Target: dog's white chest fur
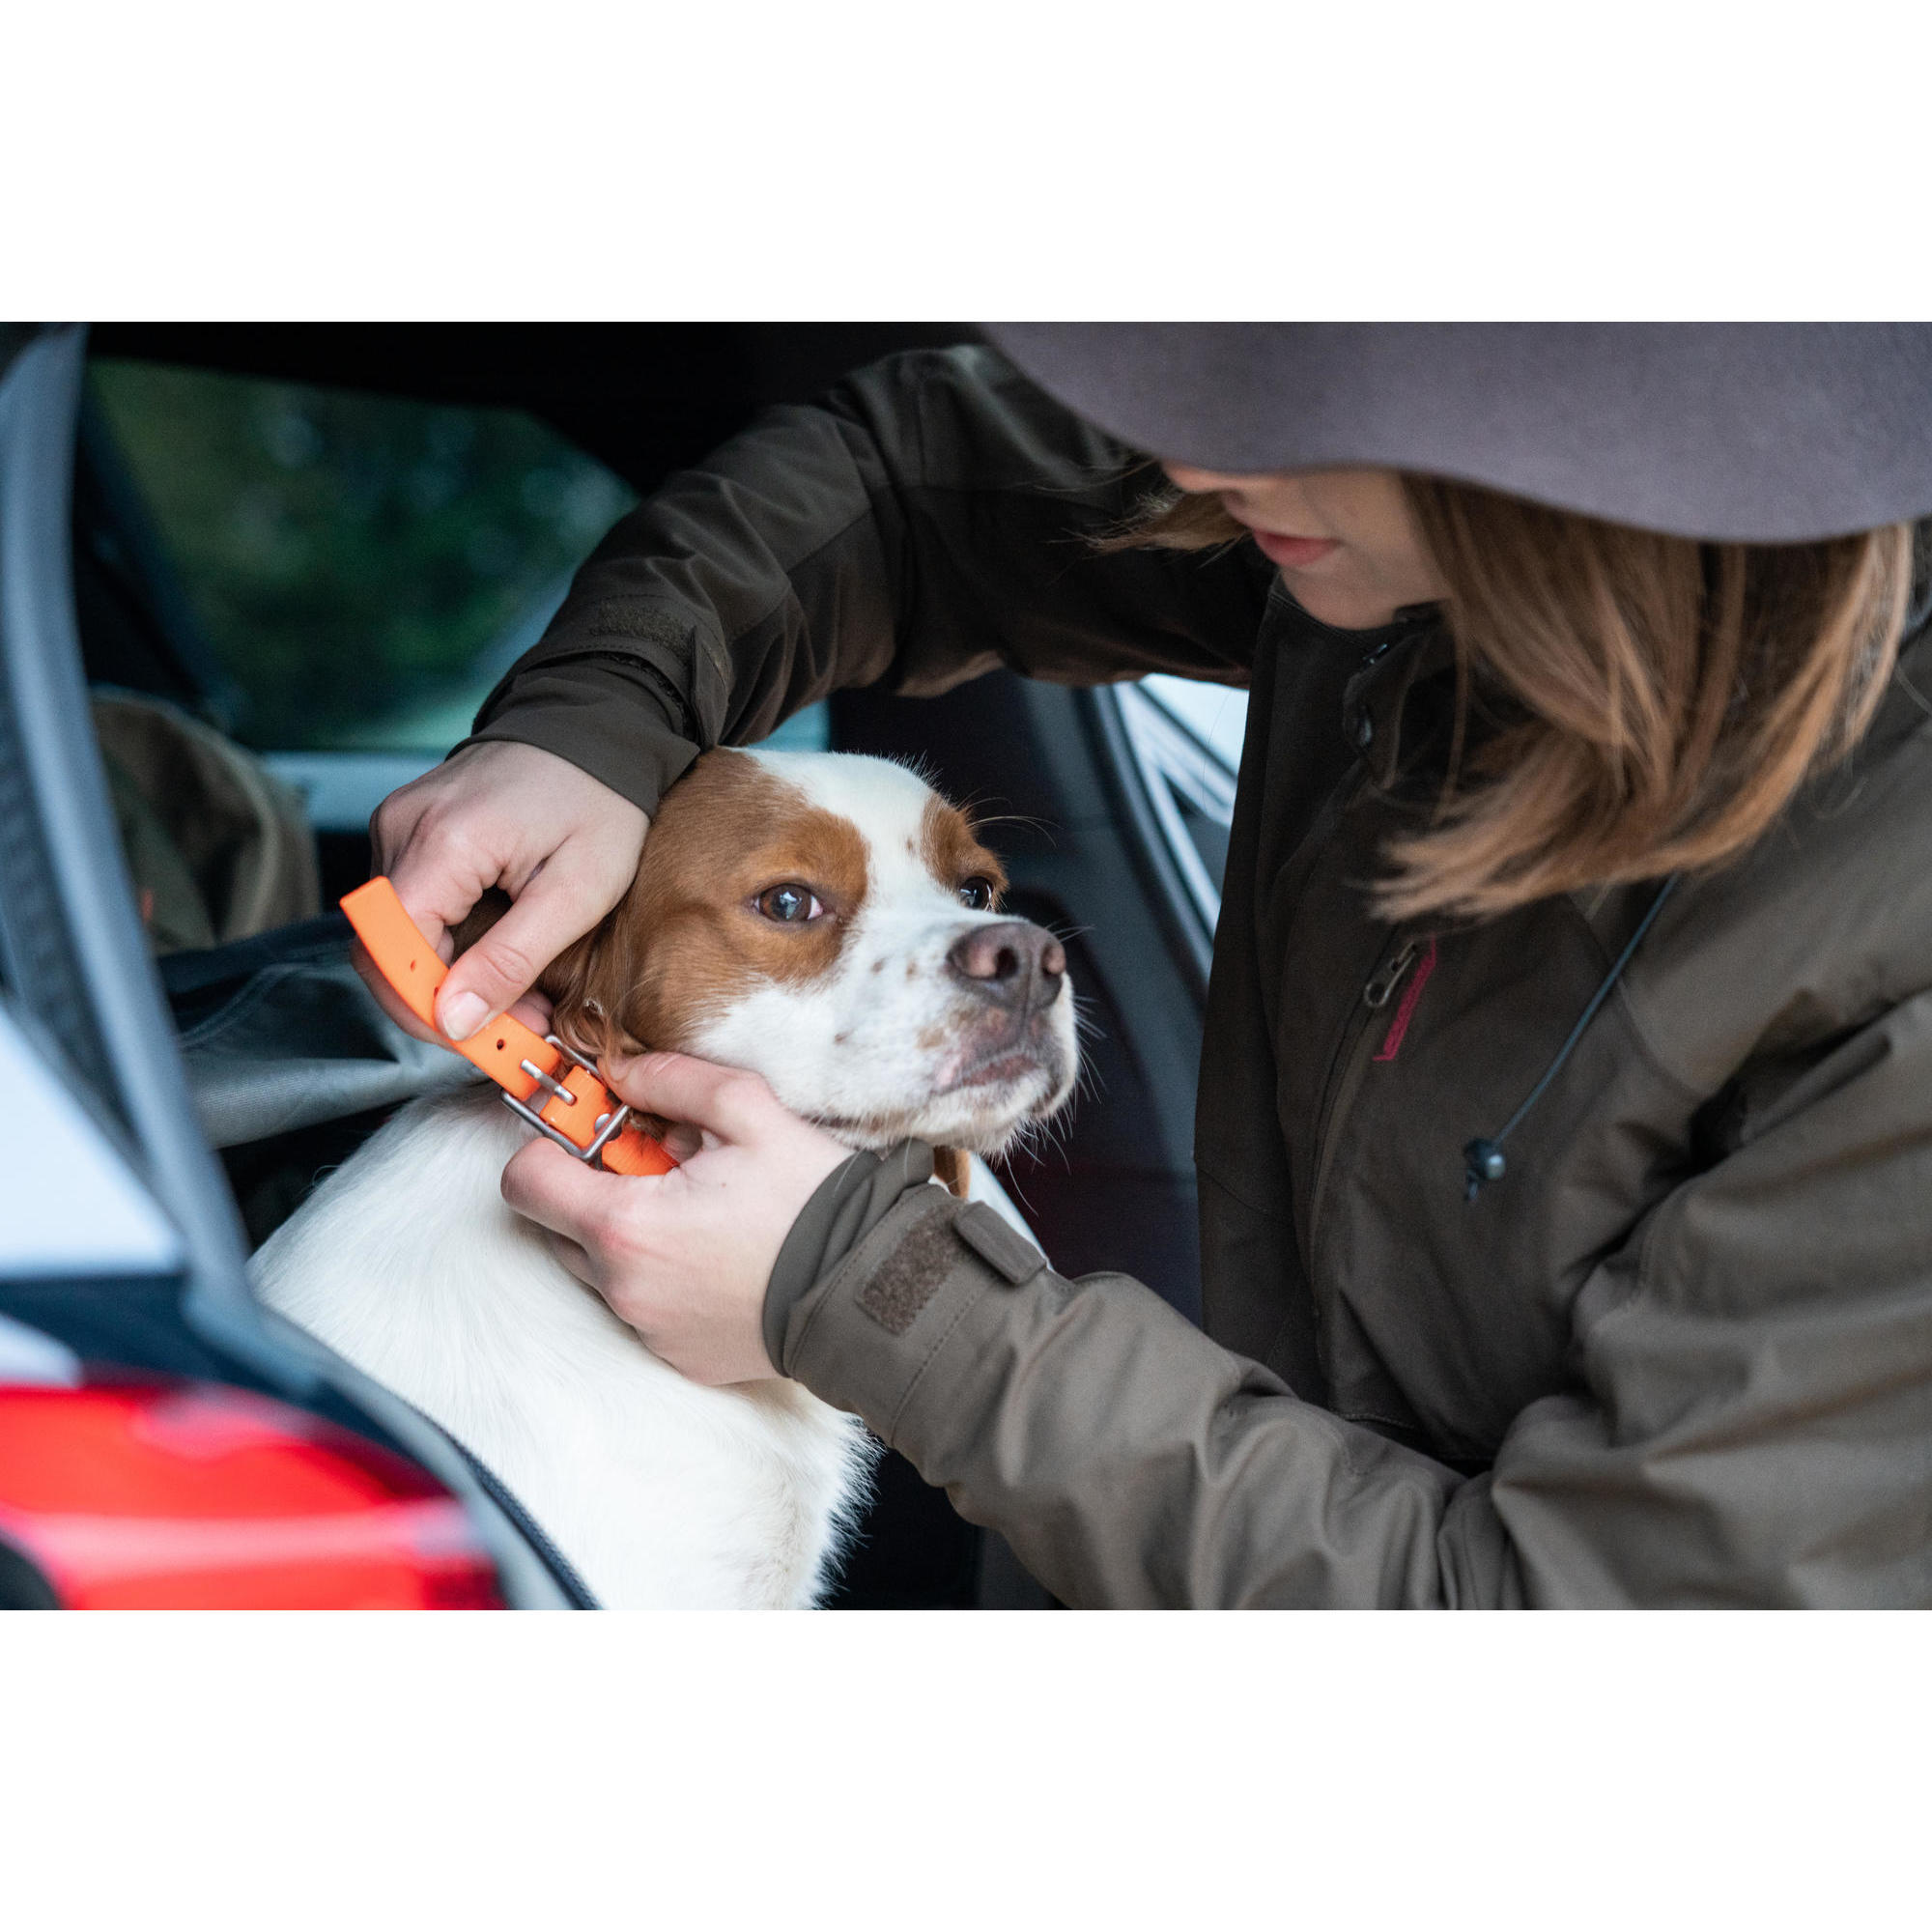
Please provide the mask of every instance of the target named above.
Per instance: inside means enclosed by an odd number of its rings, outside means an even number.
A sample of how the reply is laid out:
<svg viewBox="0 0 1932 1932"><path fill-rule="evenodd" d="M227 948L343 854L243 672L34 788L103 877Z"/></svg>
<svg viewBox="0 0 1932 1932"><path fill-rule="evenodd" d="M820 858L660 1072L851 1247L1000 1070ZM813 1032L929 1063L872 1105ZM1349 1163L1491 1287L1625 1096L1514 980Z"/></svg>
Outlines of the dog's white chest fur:
<svg viewBox="0 0 1932 1932"><path fill-rule="evenodd" d="M441 1425L506 1483L577 1568L600 1602L611 1607L807 1607L817 1599L874 1452L862 1425L787 1380L713 1389L691 1382L665 1364L553 1258L537 1232L503 1206L498 1189L503 1165L527 1134L487 1088L414 1102L386 1125L257 1254L253 1274L261 1297Z"/></svg>

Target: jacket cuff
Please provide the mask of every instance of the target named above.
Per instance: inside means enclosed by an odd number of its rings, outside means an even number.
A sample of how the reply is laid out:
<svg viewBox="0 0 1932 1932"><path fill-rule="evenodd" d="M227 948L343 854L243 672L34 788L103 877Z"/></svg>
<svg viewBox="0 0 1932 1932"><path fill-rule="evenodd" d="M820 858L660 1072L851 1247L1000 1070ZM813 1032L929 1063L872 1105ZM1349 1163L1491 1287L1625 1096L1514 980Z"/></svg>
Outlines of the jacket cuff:
<svg viewBox="0 0 1932 1932"><path fill-rule="evenodd" d="M781 1365L786 1328L793 1307L826 1276L838 1268L908 1190L931 1180L933 1167L932 1148L922 1142L905 1140L881 1154L860 1151L828 1176L798 1215L775 1263L767 1287L763 1312L763 1331L767 1353L775 1366Z"/></svg>
<svg viewBox="0 0 1932 1932"><path fill-rule="evenodd" d="M778 1366L832 1405L858 1413L893 1447L929 1370L941 1355L954 1350L970 1361L980 1330L996 1331L1008 1318L1003 1299L1047 1271L1044 1257L983 1203L961 1203L937 1186L905 1188L844 1258L790 1307L781 1328Z"/></svg>
<svg viewBox="0 0 1932 1932"><path fill-rule="evenodd" d="M701 748L670 722L649 668L620 661L576 659L530 668L486 705L471 735L454 750L483 742L505 741L528 744L561 757L654 816L664 794L696 758Z"/></svg>

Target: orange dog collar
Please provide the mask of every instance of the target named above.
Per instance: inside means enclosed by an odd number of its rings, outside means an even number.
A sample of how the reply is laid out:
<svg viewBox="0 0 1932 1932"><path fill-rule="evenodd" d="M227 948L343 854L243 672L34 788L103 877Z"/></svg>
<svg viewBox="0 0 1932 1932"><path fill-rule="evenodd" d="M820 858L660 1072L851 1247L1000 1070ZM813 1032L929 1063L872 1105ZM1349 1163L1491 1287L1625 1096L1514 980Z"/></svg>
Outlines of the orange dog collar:
<svg viewBox="0 0 1932 1932"><path fill-rule="evenodd" d="M440 1042L477 1066L501 1088L504 1101L523 1120L580 1158L620 1174L635 1176L666 1174L678 1164L661 1144L644 1133L588 1063L554 1036L540 1036L506 1012L466 1040ZM434 1030L434 997L449 970L412 922L389 879L379 875L340 899L340 905L380 972L412 1011Z"/></svg>

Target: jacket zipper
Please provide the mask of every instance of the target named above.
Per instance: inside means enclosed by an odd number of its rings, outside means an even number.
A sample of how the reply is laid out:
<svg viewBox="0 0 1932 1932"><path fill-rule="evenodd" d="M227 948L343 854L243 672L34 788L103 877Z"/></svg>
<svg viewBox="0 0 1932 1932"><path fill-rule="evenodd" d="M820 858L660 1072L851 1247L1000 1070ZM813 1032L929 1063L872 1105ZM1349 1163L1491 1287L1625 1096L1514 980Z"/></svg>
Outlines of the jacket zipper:
<svg viewBox="0 0 1932 1932"><path fill-rule="evenodd" d="M1308 1263L1311 1283L1315 1281L1321 1212L1339 1133L1369 1062L1377 1014L1387 1005L1424 950L1425 938L1392 935L1351 1015L1330 1073L1318 1124L1316 1179L1311 1207ZM1418 619L1384 639L1362 658L1357 672L1369 670L1398 645L1406 645L1430 627L1433 620ZM1339 805L1344 809L1369 785L1368 773L1359 769Z"/></svg>
<svg viewBox="0 0 1932 1932"><path fill-rule="evenodd" d="M1425 949L1424 937L1406 937L1380 962L1364 985L1350 1021L1352 1031L1340 1058L1341 1073L1335 1083L1318 1133L1317 1172L1311 1208L1309 1253L1310 1281L1316 1280L1320 1232L1327 1187L1342 1128L1370 1062L1377 1016L1394 995Z"/></svg>
<svg viewBox="0 0 1932 1932"><path fill-rule="evenodd" d="M1365 1007L1378 1011L1386 1005L1422 951L1424 943L1420 937L1407 940L1394 956L1374 974L1364 987L1362 997Z"/></svg>

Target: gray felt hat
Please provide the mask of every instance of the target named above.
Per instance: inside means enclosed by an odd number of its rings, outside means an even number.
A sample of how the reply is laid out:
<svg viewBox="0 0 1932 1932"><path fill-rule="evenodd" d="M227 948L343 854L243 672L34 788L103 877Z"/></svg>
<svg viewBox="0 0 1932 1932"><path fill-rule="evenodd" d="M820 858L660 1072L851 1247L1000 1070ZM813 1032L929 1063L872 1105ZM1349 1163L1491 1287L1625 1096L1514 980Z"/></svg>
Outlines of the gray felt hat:
<svg viewBox="0 0 1932 1932"><path fill-rule="evenodd" d="M1352 466L1389 467L1468 481L1628 525L1715 540L1799 541L1932 516L1932 324L1037 324L990 326L985 332L1026 374L1074 411L1141 451L1209 469L1240 472Z"/></svg>

